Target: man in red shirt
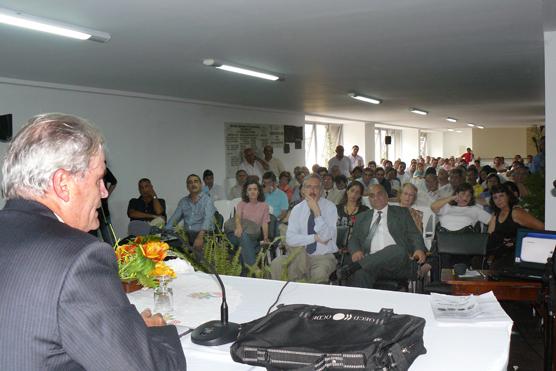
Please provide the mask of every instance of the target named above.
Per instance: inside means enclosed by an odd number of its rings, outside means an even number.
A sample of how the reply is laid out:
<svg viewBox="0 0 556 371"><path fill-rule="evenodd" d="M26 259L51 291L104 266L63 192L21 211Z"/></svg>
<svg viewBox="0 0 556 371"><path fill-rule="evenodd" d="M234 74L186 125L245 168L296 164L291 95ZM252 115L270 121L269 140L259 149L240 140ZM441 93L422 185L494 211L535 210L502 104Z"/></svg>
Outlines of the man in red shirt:
<svg viewBox="0 0 556 371"><path fill-rule="evenodd" d="M471 149L471 148L468 147L466 150L466 154L465 152L461 157L468 165L473 161L474 157L474 155Z"/></svg>

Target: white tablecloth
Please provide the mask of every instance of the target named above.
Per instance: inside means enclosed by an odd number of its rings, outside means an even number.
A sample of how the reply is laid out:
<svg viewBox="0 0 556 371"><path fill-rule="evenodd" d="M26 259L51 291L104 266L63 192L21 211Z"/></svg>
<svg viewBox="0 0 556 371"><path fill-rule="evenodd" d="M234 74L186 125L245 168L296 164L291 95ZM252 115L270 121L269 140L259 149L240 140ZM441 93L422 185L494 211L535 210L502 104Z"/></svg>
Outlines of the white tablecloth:
<svg viewBox="0 0 556 371"><path fill-rule="evenodd" d="M288 304L303 303L321 305L338 308L349 308L376 312L383 308L393 308L395 313L416 315L425 319L424 343L428 353L418 357L410 369L411 371L506 370L508 359L512 323L510 318L493 326L464 325L453 327L439 326L434 318L428 296L414 294L323 285L296 283L290 283L283 292L279 303ZM212 276L199 273L188 273L181 275L171 283L174 291L176 318L180 319L182 325L194 327L206 321L219 319L221 302L218 295L202 295L219 291L218 284ZM265 315L269 307L274 301L284 282L279 281L223 276L230 308L230 321L240 323L247 322ZM191 343L189 336L184 336L182 343L190 371L219 370L256 370L263 369L233 362L229 353L229 344L216 347L203 347ZM130 300L140 310L152 306L153 298L152 290L145 289L129 295Z"/></svg>

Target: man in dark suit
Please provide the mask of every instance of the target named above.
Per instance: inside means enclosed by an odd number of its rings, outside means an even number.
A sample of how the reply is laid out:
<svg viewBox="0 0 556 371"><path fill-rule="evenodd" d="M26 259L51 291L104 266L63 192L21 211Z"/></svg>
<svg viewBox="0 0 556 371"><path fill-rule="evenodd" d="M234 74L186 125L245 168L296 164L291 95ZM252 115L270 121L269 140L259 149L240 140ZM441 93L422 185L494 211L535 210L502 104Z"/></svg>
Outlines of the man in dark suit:
<svg viewBox="0 0 556 371"><path fill-rule="evenodd" d="M97 211L101 197L108 195L102 179L105 171L102 137L99 132L84 120L74 116L59 114L48 114L34 117L10 143L2 169L2 192L7 201L0 215L0 316L3 324L0 339L0 370L185 370L185 359L175 326L166 326L160 315L152 315L148 310L139 314L123 292L117 273L117 265L113 249L86 232L99 227Z"/></svg>
<svg viewBox="0 0 556 371"><path fill-rule="evenodd" d="M370 185L369 196L372 209L358 215L354 227L352 236L348 244L351 252L352 264L343 268L343 276L349 276L348 284L359 287L372 288L377 279L408 279L411 271L411 259L417 260L420 264L424 262L426 257L425 253L426 249L423 239L407 209L398 206L388 205L388 194L381 185Z"/></svg>

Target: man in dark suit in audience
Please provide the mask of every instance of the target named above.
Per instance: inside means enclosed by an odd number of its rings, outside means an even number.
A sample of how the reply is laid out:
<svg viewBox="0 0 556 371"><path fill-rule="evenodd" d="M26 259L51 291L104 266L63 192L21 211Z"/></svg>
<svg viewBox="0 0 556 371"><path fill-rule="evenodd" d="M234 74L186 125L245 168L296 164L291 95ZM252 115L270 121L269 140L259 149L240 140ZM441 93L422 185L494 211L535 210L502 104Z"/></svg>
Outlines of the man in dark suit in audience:
<svg viewBox="0 0 556 371"><path fill-rule="evenodd" d="M408 279L411 272L411 259L417 260L419 264L424 262L426 257L425 253L426 249L421 233L417 229L408 209L388 204L388 194L381 185L371 185L369 192L369 199L373 208L358 215L354 227L352 236L348 244L351 253L352 263L342 268L344 278L349 277L348 284L356 287L372 288L377 279Z"/></svg>
<svg viewBox="0 0 556 371"><path fill-rule="evenodd" d="M117 274L117 265L113 248L85 232L98 228L97 208L108 193L102 180L105 173L103 140L99 132L83 119L65 114L46 114L34 118L18 133L9 146L2 169L2 192L7 201L0 215L0 290L0 315L3 325L0 341L0 370L184 370L187 365L175 326L167 326L159 314L153 315L147 310L139 314L126 297Z"/></svg>

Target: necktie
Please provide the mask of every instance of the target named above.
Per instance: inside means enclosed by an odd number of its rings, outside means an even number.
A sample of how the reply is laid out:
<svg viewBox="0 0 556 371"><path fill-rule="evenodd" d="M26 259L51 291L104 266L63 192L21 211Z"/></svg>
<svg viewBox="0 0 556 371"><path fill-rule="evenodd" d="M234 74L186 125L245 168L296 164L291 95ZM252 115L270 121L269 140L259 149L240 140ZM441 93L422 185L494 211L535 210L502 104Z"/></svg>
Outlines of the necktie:
<svg viewBox="0 0 556 371"><path fill-rule="evenodd" d="M325 191L325 198L328 198L329 191Z"/></svg>
<svg viewBox="0 0 556 371"><path fill-rule="evenodd" d="M311 211L308 220L308 224L307 231L308 229L308 234L311 235L315 233L314 226L315 228L315 219L314 215ZM315 252L317 243L316 244L316 241L307 245L306 246L306 250L307 254L311 254Z"/></svg>
<svg viewBox="0 0 556 371"><path fill-rule="evenodd" d="M377 219L375 221L372 225L369 232L367 239L367 240L369 244L369 250L373 238L376 233L377 229L378 229L381 218L382 211L377 211L378 215Z"/></svg>

